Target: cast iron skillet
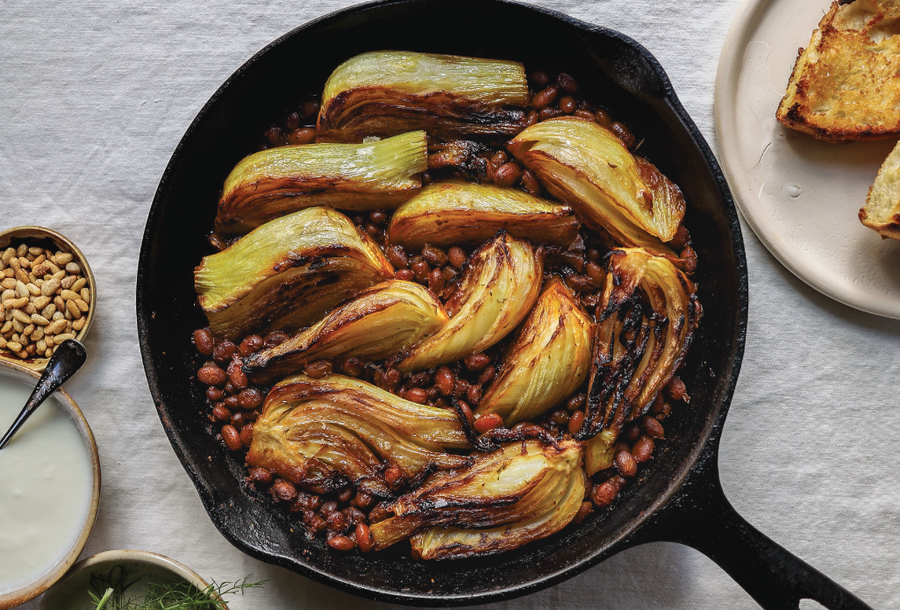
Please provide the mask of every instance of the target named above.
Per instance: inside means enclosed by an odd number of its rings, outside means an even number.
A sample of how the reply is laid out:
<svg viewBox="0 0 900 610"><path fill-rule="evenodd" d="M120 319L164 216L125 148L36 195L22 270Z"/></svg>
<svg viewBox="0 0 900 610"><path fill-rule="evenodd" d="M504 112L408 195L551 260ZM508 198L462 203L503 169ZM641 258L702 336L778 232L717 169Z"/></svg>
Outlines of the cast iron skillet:
<svg viewBox="0 0 900 610"><path fill-rule="evenodd" d="M743 351L747 308L747 277L740 229L730 193L712 153L677 99L662 68L647 50L620 33L582 23L554 12L498 0L396 0L358 6L312 21L277 40L249 60L217 91L190 126L165 171L150 212L142 245L137 283L137 316L144 365L157 410L175 451L193 481L213 522L230 542L253 557L283 566L319 581L373 599L432 606L472 604L524 595L565 579L630 546L654 540L676 541L696 547L717 562L765 608L798 608L799 598L814 598L829 608L866 608L863 603L755 530L733 510L723 495L716 468L718 439L736 381ZM514 59L528 67L570 72L577 80L586 99L600 102L644 140L641 151L682 188L690 205L685 222L695 239L700 265L697 277L705 313L682 375L692 395L691 407L678 410L665 422L667 439L612 508L556 535L511 552L483 559L417 563L399 548L368 555L332 551L320 540L308 541L286 514L243 483L245 469L210 433L202 389L193 377L199 362L191 341L192 331L207 324L195 304L191 270L211 250L205 240L215 217L217 199L226 175L239 159L253 151L267 126L284 118L303 95L320 92L329 73L342 61L362 51L388 48Z"/></svg>

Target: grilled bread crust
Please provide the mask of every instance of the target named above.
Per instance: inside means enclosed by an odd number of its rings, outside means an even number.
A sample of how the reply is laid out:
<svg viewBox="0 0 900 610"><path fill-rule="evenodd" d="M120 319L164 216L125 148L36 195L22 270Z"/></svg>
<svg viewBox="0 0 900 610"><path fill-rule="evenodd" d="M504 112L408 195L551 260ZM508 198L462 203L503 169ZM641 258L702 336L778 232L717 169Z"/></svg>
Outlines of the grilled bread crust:
<svg viewBox="0 0 900 610"><path fill-rule="evenodd" d="M830 142L882 139L900 134L900 37L893 34L900 31L900 0L854 0L844 4L834 2L813 33L809 46L800 50L788 84L787 91L776 113L777 120L785 126Z"/></svg>
<svg viewBox="0 0 900 610"><path fill-rule="evenodd" d="M898 143L890 153L881 167L872 186L869 190L865 207L859 210L859 219L866 226L876 231L884 238L890 238L900 240L900 143Z"/></svg>

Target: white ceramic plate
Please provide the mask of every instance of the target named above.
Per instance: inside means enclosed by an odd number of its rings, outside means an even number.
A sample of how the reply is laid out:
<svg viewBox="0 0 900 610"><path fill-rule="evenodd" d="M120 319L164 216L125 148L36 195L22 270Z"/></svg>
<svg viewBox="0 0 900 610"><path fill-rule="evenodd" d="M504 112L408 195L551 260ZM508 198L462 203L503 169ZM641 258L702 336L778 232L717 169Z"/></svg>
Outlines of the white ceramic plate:
<svg viewBox="0 0 900 610"><path fill-rule="evenodd" d="M860 224L857 215L880 166L897 140L829 144L778 125L774 115L785 89L799 49L808 45L812 32L830 5L830 0L744 0L726 38L717 73L714 110L720 158L740 211L760 239L777 259L804 282L835 300L870 313L900 319L900 241L882 240L878 234Z"/></svg>

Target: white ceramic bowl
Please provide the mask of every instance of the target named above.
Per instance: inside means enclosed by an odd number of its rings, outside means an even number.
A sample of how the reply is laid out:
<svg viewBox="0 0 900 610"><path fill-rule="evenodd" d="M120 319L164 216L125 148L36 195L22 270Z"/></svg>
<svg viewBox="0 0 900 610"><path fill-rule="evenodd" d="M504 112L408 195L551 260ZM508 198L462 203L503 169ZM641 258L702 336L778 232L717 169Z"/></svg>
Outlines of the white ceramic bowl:
<svg viewBox="0 0 900 610"><path fill-rule="evenodd" d="M72 538L59 541L60 547L46 567L38 566L37 571L40 575L32 582L7 590L0 587L0 610L12 608L38 596L63 576L75 562L83 549L94 524L99 504L100 492L100 465L96 444L91 430L83 414L75 402L62 388L56 392L48 401L55 400L74 423L87 449L90 462L91 478L90 500L86 516L72 543ZM0 360L0 376L9 377L25 384L26 388L35 385L39 378L39 374L25 366L5 360ZM33 418L39 417L41 410L46 409L51 405L43 404ZM11 443L3 451L9 451L17 440L15 436ZM0 494L9 491L0 489ZM26 432L24 427L19 433Z"/></svg>
<svg viewBox="0 0 900 610"><path fill-rule="evenodd" d="M92 607L89 594L92 578L108 579L111 575L114 579L122 568L127 569L130 579L135 580L155 576L161 579L184 580L202 591L210 585L194 572L179 562L164 556L144 551L132 550L111 550L94 555L77 563L66 577L45 594L39 605L40 610L81 610ZM94 593L101 597L103 590L94 589ZM221 608L227 610L227 606L220 602ZM139 581L135 586L141 586Z"/></svg>

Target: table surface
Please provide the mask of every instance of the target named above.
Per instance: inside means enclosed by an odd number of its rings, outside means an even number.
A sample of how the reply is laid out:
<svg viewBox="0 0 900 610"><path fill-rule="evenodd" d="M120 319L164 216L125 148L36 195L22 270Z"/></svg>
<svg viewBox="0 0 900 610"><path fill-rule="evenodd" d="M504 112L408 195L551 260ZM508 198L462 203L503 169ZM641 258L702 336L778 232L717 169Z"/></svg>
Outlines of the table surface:
<svg viewBox="0 0 900 610"><path fill-rule="evenodd" d="M83 555L110 549L143 549L169 556L218 581L245 577L268 581L263 588L233 599L232 610L259 608L385 608L389 605L359 599L244 555L223 538L209 520L190 481L170 447L157 416L144 378L137 339L134 297L139 243L156 186L171 154L191 120L222 82L266 43L310 19L351 4L346 0L250 2L239 0L196 3L95 0L82 3L47 2L0 2L0 227L34 224L55 228L77 242L93 265L99 298L95 325L87 339L89 364L65 386L89 419L99 444L103 477L100 515ZM744 363L722 438L719 463L723 488L734 507L757 528L879 609L900 607L900 469L893 451L900 443L898 400L900 323L852 310L820 295L795 278L774 259L744 225L750 284L749 325ZM709 559L688 547L656 543L630 549L559 585L491 608L738 609L758 607L752 599ZM654 0L540 0L535 4L623 32L645 45L665 67L684 106L715 150L713 95L718 56L740 0L658 2Z"/></svg>

